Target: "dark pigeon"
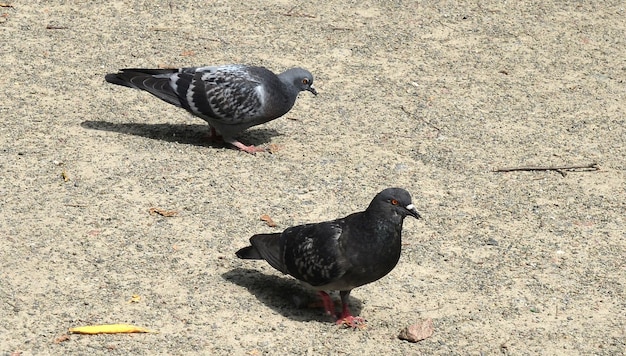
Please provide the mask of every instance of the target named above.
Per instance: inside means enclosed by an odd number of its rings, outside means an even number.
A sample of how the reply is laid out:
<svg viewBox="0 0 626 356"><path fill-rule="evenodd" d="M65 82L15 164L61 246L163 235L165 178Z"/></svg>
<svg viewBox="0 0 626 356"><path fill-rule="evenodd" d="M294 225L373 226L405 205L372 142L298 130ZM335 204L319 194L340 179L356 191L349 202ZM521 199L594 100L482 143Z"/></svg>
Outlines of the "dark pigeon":
<svg viewBox="0 0 626 356"><path fill-rule="evenodd" d="M303 68L292 68L278 75L263 67L239 65L225 65L174 69L122 69L117 73L107 74L105 78L107 82L136 89L144 90L169 103L185 109L208 122L211 127L212 138L219 132L225 141L246 152L253 153L265 150L252 146L247 146L236 140L234 136L251 127L265 123L283 116L292 108L299 93L306 90L318 95L313 85L313 75Z"/></svg>
<svg viewBox="0 0 626 356"><path fill-rule="evenodd" d="M336 323L355 327L364 324L364 320L351 315L348 305L349 295L352 289L375 281L388 274L399 261L401 249L401 234L404 218L408 216L421 218L411 201L411 196L406 190L399 188L388 188L377 194L365 211L352 214L336 220L318 223L313 223L291 227L280 233L254 235L250 239L251 246L245 247L236 252L237 257L244 259L264 259L274 268L299 280L313 289L317 290L323 301L327 314L336 316L334 305L326 291L339 289L342 303L342 311Z"/></svg>

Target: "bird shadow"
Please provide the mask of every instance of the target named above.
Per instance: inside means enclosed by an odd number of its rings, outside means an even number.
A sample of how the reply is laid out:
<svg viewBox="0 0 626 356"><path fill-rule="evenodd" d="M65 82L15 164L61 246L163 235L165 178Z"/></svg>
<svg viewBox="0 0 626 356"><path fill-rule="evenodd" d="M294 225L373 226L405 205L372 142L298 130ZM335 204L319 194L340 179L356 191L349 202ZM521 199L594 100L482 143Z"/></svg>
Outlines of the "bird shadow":
<svg viewBox="0 0 626 356"><path fill-rule="evenodd" d="M286 317L296 321L308 321L331 322L333 321L332 317L326 315L320 299L315 292L310 289L304 287L294 279L281 277L272 275L267 275L252 269L236 268L228 272L222 274L222 278L232 283L236 284L245 288L261 302L275 311ZM359 315L362 308L362 302L358 299L350 296L350 308L354 315ZM338 293L334 293L330 296L335 302L338 312L341 307Z"/></svg>
<svg viewBox="0 0 626 356"><path fill-rule="evenodd" d="M81 123L81 127L94 130L114 132L130 135L145 137L151 139L200 146L217 148L230 147L229 145L220 140L211 140L209 136L209 126L201 124L157 124L135 123L116 123L104 121L98 121L88 120ZM266 143L270 141L272 137L281 135L276 130L261 128L247 130L242 137L245 144L258 146Z"/></svg>

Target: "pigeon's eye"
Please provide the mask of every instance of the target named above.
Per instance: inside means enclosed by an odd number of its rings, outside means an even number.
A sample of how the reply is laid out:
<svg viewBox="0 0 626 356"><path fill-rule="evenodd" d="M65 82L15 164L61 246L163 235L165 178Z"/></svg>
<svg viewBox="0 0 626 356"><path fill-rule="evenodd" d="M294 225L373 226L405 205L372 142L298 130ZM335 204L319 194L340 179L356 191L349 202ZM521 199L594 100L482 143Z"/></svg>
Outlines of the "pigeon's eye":
<svg viewBox="0 0 626 356"><path fill-rule="evenodd" d="M390 201L392 205L397 205L400 203L395 199L393 199Z"/></svg>
<svg viewBox="0 0 626 356"><path fill-rule="evenodd" d="M307 78L303 78L302 80L302 84L307 85L310 83L309 79Z"/></svg>

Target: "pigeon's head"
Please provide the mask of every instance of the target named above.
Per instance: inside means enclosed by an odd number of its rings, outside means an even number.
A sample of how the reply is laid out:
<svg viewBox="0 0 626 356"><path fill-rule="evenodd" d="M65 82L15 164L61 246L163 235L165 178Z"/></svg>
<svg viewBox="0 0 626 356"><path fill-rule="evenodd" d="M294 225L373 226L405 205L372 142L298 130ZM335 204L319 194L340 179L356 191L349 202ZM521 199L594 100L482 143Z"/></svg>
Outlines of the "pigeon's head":
<svg viewBox="0 0 626 356"><path fill-rule="evenodd" d="M280 74L281 79L286 82L291 83L300 91L308 91L317 96L317 92L313 85L313 76L310 72L305 69L301 68L292 68Z"/></svg>
<svg viewBox="0 0 626 356"><path fill-rule="evenodd" d="M403 219L407 216L411 216L417 219L422 218L412 203L411 197L408 191L401 188L387 188L376 195L368 208L368 210L372 209L390 211L398 215Z"/></svg>

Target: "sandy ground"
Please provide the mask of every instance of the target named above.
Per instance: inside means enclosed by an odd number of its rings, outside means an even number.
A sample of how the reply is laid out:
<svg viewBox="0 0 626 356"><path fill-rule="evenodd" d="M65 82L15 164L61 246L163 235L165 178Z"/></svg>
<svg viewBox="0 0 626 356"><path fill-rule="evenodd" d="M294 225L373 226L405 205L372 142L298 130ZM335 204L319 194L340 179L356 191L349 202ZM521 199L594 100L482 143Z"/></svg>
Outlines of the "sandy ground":
<svg viewBox="0 0 626 356"><path fill-rule="evenodd" d="M626 120L626 10L623 2L501 1L460 2L288 1L203 2L163 1L14 1L0 9L1 125L0 134L0 353L6 355L63 354L235 354L239 355L486 354L624 354L626 347ZM366 330L339 329L317 308L306 307L316 296L262 261L239 261L233 254L254 233L278 231L294 224L332 219L365 208L376 192L391 185L409 189L424 220L405 220L403 256L395 270L382 280L352 291L353 310L369 321ZM277 72L298 65L313 72L319 96L302 93L294 109L283 118L252 129L239 137L245 143L276 146L274 154L249 155L206 141L207 124L144 93L107 84L103 75L125 67L191 66L229 63L261 64ZM130 323L160 331L154 334L66 336L69 327L100 323ZM416 344L396 339L400 329L425 317L434 319L435 335ZM601 169L561 173L554 171L492 172L501 167L578 165L597 163ZM178 212L173 218L149 214L152 207ZM259 218L269 214L279 226L270 228Z"/></svg>

